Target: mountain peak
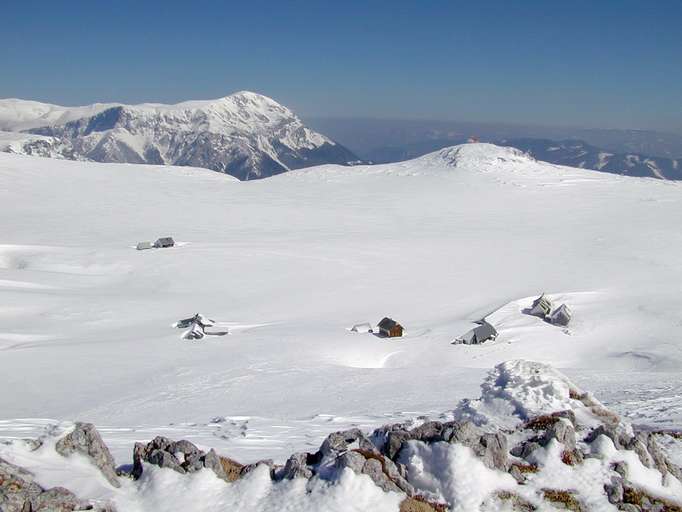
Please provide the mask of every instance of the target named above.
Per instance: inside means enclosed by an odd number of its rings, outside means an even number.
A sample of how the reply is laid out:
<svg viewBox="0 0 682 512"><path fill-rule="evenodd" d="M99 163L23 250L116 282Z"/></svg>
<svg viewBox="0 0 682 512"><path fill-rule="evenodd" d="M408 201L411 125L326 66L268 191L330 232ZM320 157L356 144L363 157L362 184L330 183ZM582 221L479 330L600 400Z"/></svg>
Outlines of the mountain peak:
<svg viewBox="0 0 682 512"><path fill-rule="evenodd" d="M188 101L172 105L156 103L134 105L114 104L99 104L82 107L67 107L12 100L0 100L0 129L50 137L50 147L64 148L62 157L105 162L114 162L183 165L208 168L243 179L261 178L298 168L329 163L343 164L359 160L354 154L325 136L310 129L290 110L269 97L250 91L243 90L215 100ZM38 145L46 142L22 137L12 145L13 151L36 155Z"/></svg>

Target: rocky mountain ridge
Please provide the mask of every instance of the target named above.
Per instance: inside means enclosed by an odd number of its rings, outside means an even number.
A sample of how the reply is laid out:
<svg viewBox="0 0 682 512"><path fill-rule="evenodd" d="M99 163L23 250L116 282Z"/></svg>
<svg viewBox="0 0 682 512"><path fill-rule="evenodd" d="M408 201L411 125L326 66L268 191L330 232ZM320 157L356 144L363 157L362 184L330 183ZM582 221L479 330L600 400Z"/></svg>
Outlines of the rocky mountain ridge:
<svg viewBox="0 0 682 512"><path fill-rule="evenodd" d="M352 152L323 135L308 128L292 111L269 98L252 92L242 91L216 100L183 102L175 105L147 104L138 105L98 104L86 107L60 107L18 100L0 100L0 127L18 135L0 137L0 149L15 153L102 162L134 163L201 167L229 174L243 180L262 178L298 168L329 163L350 164L359 160Z"/></svg>

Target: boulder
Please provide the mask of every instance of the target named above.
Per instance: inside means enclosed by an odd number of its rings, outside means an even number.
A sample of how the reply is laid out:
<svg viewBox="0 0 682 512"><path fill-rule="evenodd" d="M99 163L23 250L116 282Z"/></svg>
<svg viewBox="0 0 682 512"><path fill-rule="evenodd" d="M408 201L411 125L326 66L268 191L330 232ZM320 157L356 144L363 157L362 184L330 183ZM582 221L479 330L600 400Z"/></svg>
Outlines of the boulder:
<svg viewBox="0 0 682 512"><path fill-rule="evenodd" d="M302 452L296 453L290 456L281 472L277 476L278 480L285 479L305 478L310 479L313 475L312 469L308 467L307 462L310 454Z"/></svg>
<svg viewBox="0 0 682 512"><path fill-rule="evenodd" d="M576 447L576 433L573 425L569 420L561 418L557 418L557 421L553 422L547 429L544 434L540 439L540 444L545 447L552 439L556 439L560 443L564 445L568 450L574 450Z"/></svg>
<svg viewBox="0 0 682 512"><path fill-rule="evenodd" d="M88 458L100 471L109 482L115 487L120 487L120 483L117 476L115 462L108 448L103 441L95 426L89 423L85 423L77 422L75 426L74 430L59 440L56 444L56 451L63 456L67 457L75 453L81 454Z"/></svg>
<svg viewBox="0 0 682 512"><path fill-rule="evenodd" d="M401 474L396 464L389 458L379 453L360 450L348 451L336 458L334 465L337 470L350 469L358 474L365 474L369 476L378 487L385 491L404 492L410 496L414 494L414 489Z"/></svg>
<svg viewBox="0 0 682 512"><path fill-rule="evenodd" d="M5 512L68 512L84 510L114 511L110 506L97 508L88 502L79 499L70 491L61 487L46 489L35 482L32 474L20 467L0 458L0 511Z"/></svg>

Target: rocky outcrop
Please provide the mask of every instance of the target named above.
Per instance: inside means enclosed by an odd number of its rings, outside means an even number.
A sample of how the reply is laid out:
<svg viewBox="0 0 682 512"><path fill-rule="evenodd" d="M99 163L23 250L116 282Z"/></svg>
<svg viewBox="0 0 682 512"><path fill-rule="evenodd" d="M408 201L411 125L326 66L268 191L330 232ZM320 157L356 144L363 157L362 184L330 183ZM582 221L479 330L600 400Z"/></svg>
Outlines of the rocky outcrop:
<svg viewBox="0 0 682 512"><path fill-rule="evenodd" d="M120 483L117 476L115 462L108 448L104 443L99 433L93 424L87 423L83 423L77 422L72 432L63 437L57 442L55 448L57 452L63 456L67 457L75 453L83 455L89 459L100 471L107 480L115 487L120 487Z"/></svg>
<svg viewBox="0 0 682 512"><path fill-rule="evenodd" d="M427 421L423 418L407 423L386 425L369 434L356 428L329 434L317 451L293 453L281 467L268 460L245 465L211 450L203 451L189 441L157 437L147 443L135 443L131 478L139 479L149 464L184 475L207 469L226 483L236 482L260 467L259 478L268 474L273 483L286 486L291 479L311 490L321 482L332 485L353 473L370 480L382 491L399 495L401 512L443 512L459 503L444 503L453 496L452 488L471 471L473 481L501 482L486 496L481 496L484 510L526 511L560 509L581 512L590 510L596 494L603 505L611 504L616 510L636 512L682 512L675 493L682 489L682 473L665 452L680 439L671 433L639 431L607 409L589 394L581 392L553 375L544 381L531 366L533 391L525 388L513 398L516 409L500 406L500 396L509 397L518 390L501 389L505 382L519 382L518 375L505 375L505 379L495 378L487 388L494 396L489 409L483 399L479 405L468 402L463 414L453 413L452 421ZM90 506L65 489L42 489L29 473L0 460L0 510L4 512L63 511L82 510ZM93 425L78 423L72 431L58 440L56 450L66 456L77 453L88 457L110 481L116 482L112 458ZM590 479L579 478L573 488L553 486L556 465L562 463L580 472L582 464L590 464L585 474L596 475ZM532 409L520 401L526 395L532 396L536 414L527 414ZM517 415L513 420L497 415L500 411ZM660 475L660 486L652 491L656 475ZM537 408L538 397L547 398L547 403ZM581 487L591 487L586 495Z"/></svg>
<svg viewBox="0 0 682 512"><path fill-rule="evenodd" d="M70 491L61 487L46 489L35 482L32 474L25 470L0 458L0 511L5 512L68 512L84 510L96 510L102 512L115 512L112 507L98 507L86 501L81 500Z"/></svg>
<svg viewBox="0 0 682 512"><path fill-rule="evenodd" d="M147 444L136 443L133 452L133 465L131 476L135 479L139 479L143 472L143 461L163 468L167 468L182 474L195 472L205 468L214 472L217 477L227 482L236 481L241 475L245 466L227 457L220 456L212 449L207 452L202 451L192 443L185 440L175 441L159 436Z"/></svg>

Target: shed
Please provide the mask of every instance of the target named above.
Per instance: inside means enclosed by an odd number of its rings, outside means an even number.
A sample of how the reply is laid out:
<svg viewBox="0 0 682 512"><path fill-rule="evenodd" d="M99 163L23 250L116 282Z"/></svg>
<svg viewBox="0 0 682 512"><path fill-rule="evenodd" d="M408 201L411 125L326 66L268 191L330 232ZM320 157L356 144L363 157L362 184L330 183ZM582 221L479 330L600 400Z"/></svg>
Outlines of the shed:
<svg viewBox="0 0 682 512"><path fill-rule="evenodd" d="M549 298L548 299L543 293L541 296L534 300L530 309L528 312L531 315L539 317L544 319L549 315L552 309L552 304Z"/></svg>
<svg viewBox="0 0 682 512"><path fill-rule="evenodd" d="M572 312L571 311L566 304L562 304L549 315L548 321L554 325L567 326L571 320L572 316Z"/></svg>
<svg viewBox="0 0 682 512"><path fill-rule="evenodd" d="M379 329L379 333L383 336L388 337L403 337L403 327L398 323L394 320L388 317L384 317L378 324Z"/></svg>
<svg viewBox="0 0 682 512"><path fill-rule="evenodd" d="M157 239L153 246L156 248L161 248L172 247L176 244L175 243L172 237L164 237Z"/></svg>
<svg viewBox="0 0 682 512"><path fill-rule="evenodd" d="M136 247L137 250L143 250L152 249L153 246L151 242L147 241L142 241L144 242L139 242Z"/></svg>
<svg viewBox="0 0 682 512"><path fill-rule="evenodd" d="M373 331L372 326L368 323L359 323L361 324L356 324L350 329L352 332L361 333L372 333Z"/></svg>
<svg viewBox="0 0 682 512"><path fill-rule="evenodd" d="M491 324L484 320L477 326L455 340L452 344L463 344L470 345L483 343L489 340L495 340L499 333L496 330Z"/></svg>

